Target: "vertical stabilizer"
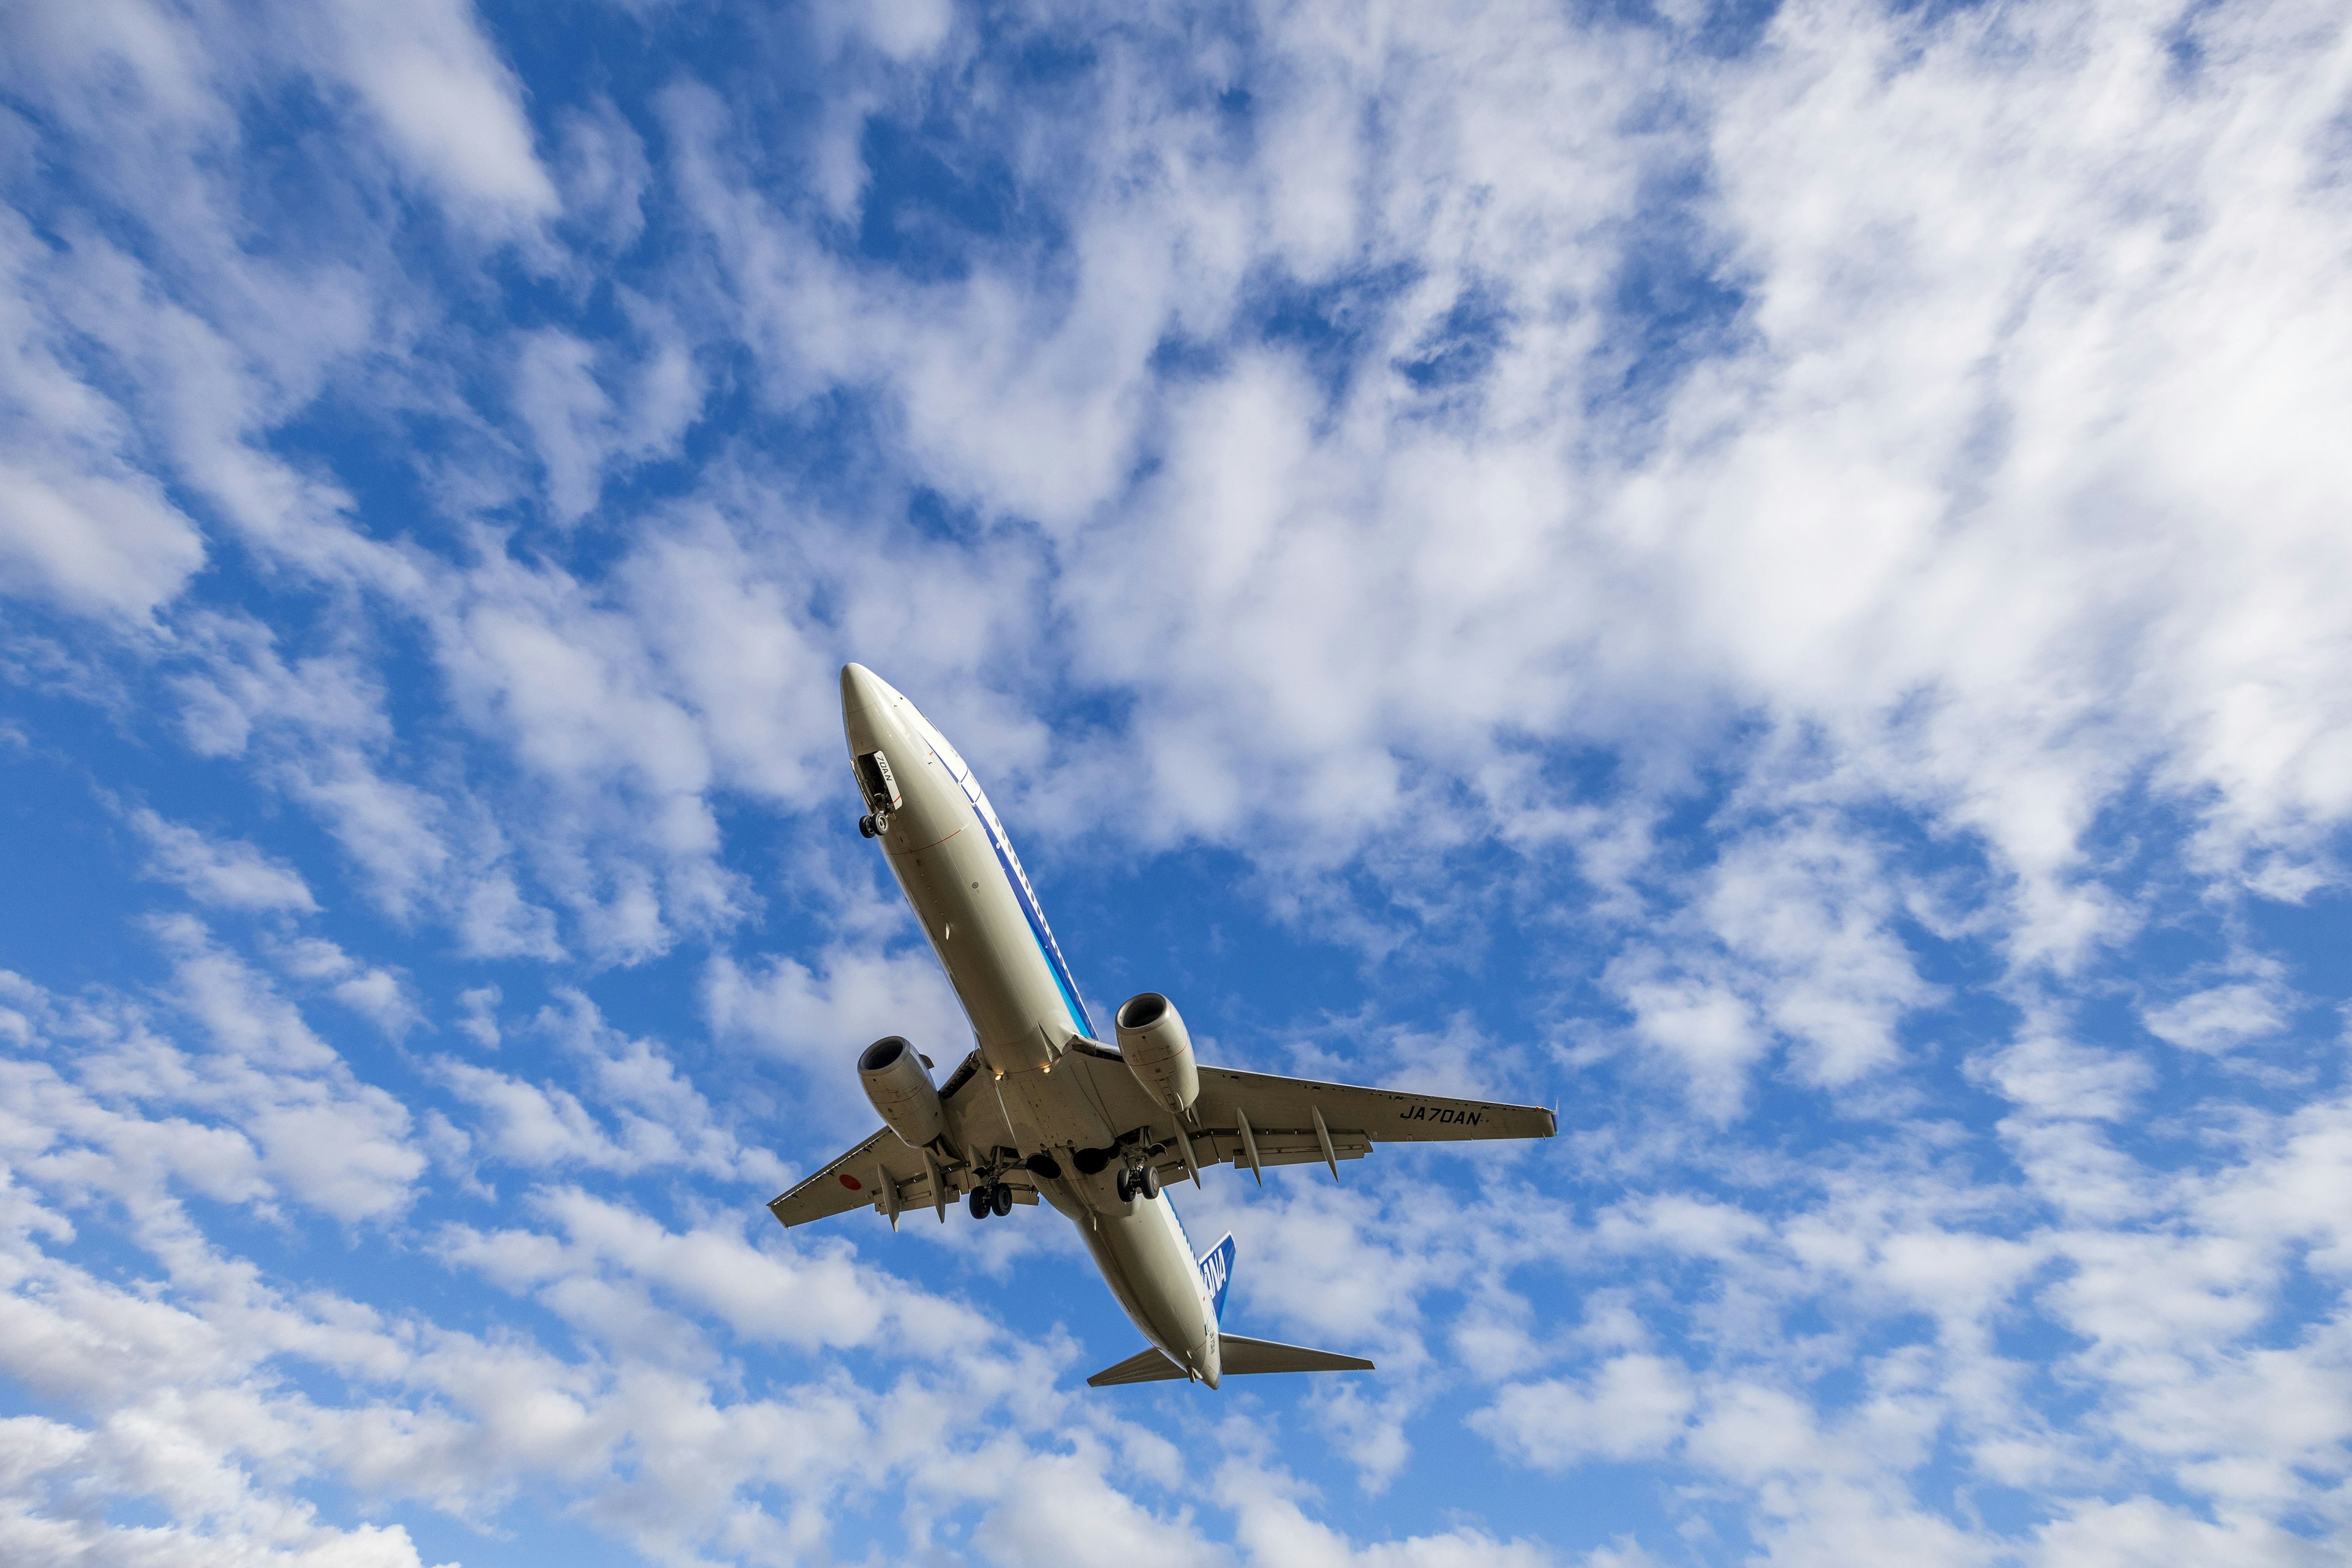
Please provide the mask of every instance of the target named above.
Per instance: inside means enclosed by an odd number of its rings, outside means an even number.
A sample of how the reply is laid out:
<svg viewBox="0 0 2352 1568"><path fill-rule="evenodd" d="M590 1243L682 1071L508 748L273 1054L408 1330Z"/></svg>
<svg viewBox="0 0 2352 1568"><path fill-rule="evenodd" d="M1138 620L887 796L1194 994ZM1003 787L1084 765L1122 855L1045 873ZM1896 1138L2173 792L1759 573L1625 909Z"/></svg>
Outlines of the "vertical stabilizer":
<svg viewBox="0 0 2352 1568"><path fill-rule="evenodd" d="M1212 1305L1213 1316L1221 1322L1235 1251L1234 1240L1230 1231L1201 1258L1198 1264L1206 1294Z"/></svg>

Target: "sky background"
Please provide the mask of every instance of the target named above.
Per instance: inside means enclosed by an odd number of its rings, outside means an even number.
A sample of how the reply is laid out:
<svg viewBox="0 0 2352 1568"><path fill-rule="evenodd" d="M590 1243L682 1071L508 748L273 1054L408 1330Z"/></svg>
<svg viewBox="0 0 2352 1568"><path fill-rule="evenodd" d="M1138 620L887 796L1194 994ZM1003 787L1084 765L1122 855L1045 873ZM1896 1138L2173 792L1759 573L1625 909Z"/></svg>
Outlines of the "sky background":
<svg viewBox="0 0 2352 1568"><path fill-rule="evenodd" d="M31 0L0 29L0 1558L25 1564L1026 1563L1615 1568L1701 1563L2274 1566L2339 1562L2352 1531L2352 28L2339 3L1570 0L1555 5L612 5ZM1378 1376L1087 1391L1138 1339L1056 1218L776 1227L764 1200L870 1129L854 1054L897 1031L951 1065L970 1035L856 816L835 672L855 658L909 694L987 781L1097 1018L1134 990L1166 990L1211 1062L1558 1105L1558 1140L1495 1151L1410 1150L1175 1192L1194 1237L1238 1236L1230 1327L1375 1356Z"/></svg>

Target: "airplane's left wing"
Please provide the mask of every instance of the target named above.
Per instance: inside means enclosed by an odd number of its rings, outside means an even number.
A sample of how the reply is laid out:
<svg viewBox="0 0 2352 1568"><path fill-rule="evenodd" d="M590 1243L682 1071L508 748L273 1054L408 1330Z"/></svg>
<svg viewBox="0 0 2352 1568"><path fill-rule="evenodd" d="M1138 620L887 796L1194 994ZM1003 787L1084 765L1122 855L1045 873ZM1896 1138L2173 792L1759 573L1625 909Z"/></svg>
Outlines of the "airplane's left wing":
<svg viewBox="0 0 2352 1568"><path fill-rule="evenodd" d="M1204 1066L1199 1068L1201 1091L1194 1113L1204 1125L1238 1129L1244 1115L1254 1129L1289 1132L1310 1132L1318 1116L1328 1131L1345 1131L1378 1142L1547 1138L1556 1131L1555 1113L1546 1108L1467 1100L1255 1073Z"/></svg>
<svg viewBox="0 0 2352 1568"><path fill-rule="evenodd" d="M1175 1121L1145 1095L1116 1052L1090 1041L1075 1047L1091 1059L1093 1082L1114 1122L1145 1134L1160 1151L1152 1156L1165 1175L1181 1170L1180 1146L1187 1142L1199 1166L1227 1162L1250 1167L1306 1163L1330 1163L1361 1158L1378 1142L1548 1138L1556 1132L1556 1116L1548 1109L1290 1078L1202 1065L1198 1068L1200 1092L1181 1141Z"/></svg>

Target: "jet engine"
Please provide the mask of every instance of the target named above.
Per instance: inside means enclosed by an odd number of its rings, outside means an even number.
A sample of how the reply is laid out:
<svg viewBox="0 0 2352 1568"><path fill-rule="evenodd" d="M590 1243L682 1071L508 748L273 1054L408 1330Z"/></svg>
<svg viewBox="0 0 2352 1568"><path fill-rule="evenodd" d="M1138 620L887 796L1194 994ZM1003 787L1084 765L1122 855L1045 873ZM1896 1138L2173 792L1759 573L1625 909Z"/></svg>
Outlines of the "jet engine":
<svg viewBox="0 0 2352 1568"><path fill-rule="evenodd" d="M923 1148L940 1139L945 1131L943 1105L921 1058L906 1038L889 1036L872 1044L858 1057L858 1072L867 1097L887 1125L912 1148Z"/></svg>
<svg viewBox="0 0 2352 1568"><path fill-rule="evenodd" d="M1188 1114L1199 1093L1199 1076L1186 1027L1177 1010L1163 994L1145 992L1129 999L1117 1012L1115 1021L1118 1045L1132 1073L1154 1101L1177 1115Z"/></svg>

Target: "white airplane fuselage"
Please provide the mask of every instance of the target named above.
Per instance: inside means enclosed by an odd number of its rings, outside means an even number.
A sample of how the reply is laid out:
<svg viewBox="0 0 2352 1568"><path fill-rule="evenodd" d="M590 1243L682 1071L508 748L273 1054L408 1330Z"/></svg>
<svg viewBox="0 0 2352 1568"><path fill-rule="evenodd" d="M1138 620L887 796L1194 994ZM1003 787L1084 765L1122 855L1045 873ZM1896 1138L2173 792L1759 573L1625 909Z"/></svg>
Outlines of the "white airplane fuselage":
<svg viewBox="0 0 2352 1568"><path fill-rule="evenodd" d="M984 1117L966 1116L950 1133L968 1152L1007 1149L1023 1160L1042 1197L1076 1225L1116 1299L1150 1342L1189 1373L1215 1387L1222 1378L1216 1308L1169 1197L1119 1197L1118 1162L1086 1174L1080 1158L1115 1145L1118 1133L1078 1072L1055 1070L1076 1042L1096 1038L1083 1005L1024 869L982 787L954 749L902 695L862 666L851 663L841 673L845 729L853 760L883 752L899 797L877 837L971 1024L982 1071L992 1075L995 1093Z"/></svg>

